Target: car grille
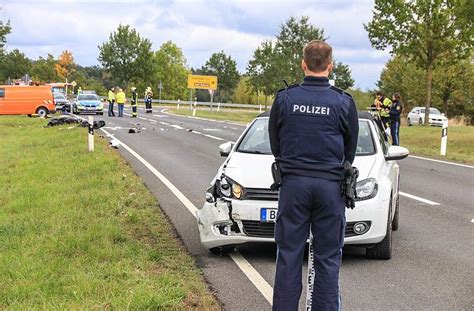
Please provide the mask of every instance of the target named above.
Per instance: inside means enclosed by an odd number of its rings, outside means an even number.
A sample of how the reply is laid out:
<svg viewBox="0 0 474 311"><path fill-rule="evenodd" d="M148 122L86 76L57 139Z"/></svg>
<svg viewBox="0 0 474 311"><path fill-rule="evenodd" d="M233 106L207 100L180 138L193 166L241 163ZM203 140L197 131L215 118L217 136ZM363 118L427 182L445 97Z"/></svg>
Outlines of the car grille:
<svg viewBox="0 0 474 311"><path fill-rule="evenodd" d="M278 199L278 191L271 191L270 189L260 188L246 188L245 197L244 199L253 200L258 200L277 201Z"/></svg>
<svg viewBox="0 0 474 311"><path fill-rule="evenodd" d="M271 222L264 222L248 220L242 220L243 228L245 234L252 237L273 238L274 236L274 231L275 223Z"/></svg>
<svg viewBox="0 0 474 311"><path fill-rule="evenodd" d="M274 238L275 224L274 222L264 222L248 220L242 220L243 230L245 234L251 237L270 238ZM351 237L356 236L353 230L353 226L358 222L347 222L345 229L345 237ZM371 223L372 222L368 222L370 228Z"/></svg>

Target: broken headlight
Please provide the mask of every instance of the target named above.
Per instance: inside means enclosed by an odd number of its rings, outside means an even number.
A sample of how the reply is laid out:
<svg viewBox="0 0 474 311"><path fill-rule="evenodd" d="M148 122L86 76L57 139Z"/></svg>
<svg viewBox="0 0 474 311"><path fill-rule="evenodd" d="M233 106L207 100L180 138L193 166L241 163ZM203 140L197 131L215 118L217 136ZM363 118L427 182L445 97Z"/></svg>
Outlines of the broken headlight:
<svg viewBox="0 0 474 311"><path fill-rule="evenodd" d="M216 180L216 186L218 194L223 197L229 198L242 199L243 197L244 192L244 188L239 184L223 174L220 178Z"/></svg>

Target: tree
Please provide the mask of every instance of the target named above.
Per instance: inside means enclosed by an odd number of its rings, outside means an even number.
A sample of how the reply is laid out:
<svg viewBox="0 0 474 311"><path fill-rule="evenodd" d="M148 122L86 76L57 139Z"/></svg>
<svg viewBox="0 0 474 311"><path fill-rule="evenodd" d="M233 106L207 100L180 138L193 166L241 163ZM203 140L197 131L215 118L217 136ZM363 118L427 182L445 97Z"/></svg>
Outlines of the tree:
<svg viewBox="0 0 474 311"><path fill-rule="evenodd" d="M329 76L329 79L333 79L335 82L335 86L344 90L346 90L350 88L354 85L354 80L353 80L351 75L351 71L348 65L343 64L342 62L335 62L333 69Z"/></svg>
<svg viewBox="0 0 474 311"><path fill-rule="evenodd" d="M225 102L230 100L232 95L233 90L239 81L240 77L235 60L225 54L224 51L217 53L213 53L209 59L201 69L202 74L207 75L214 75L218 77L218 87L217 94L221 102Z"/></svg>
<svg viewBox="0 0 474 311"><path fill-rule="evenodd" d="M5 81L9 78L20 78L24 75L28 73L31 67L31 60L27 58L24 54L17 49L15 49L5 55L4 56L0 65L0 80Z"/></svg>
<svg viewBox="0 0 474 311"><path fill-rule="evenodd" d="M324 30L317 27L309 23L309 18L304 16L298 20L292 17L280 26L280 31L273 41L264 41L254 52L253 57L249 62L247 69L247 75L250 77L249 82L254 89L261 91L267 96L274 94L279 89L284 87L283 80L291 84L302 80L304 73L301 68L301 61L303 58L303 51L305 44L313 40L325 40ZM350 87L354 84L349 67L340 62L335 62L334 71L330 77L336 79L336 86L346 89Z"/></svg>
<svg viewBox="0 0 474 311"><path fill-rule="evenodd" d="M76 65L74 61L74 58L71 52L67 50L66 50L61 53L61 54L56 64L55 65L55 69L57 76L61 79L65 80L69 79L76 69Z"/></svg>
<svg viewBox="0 0 474 311"><path fill-rule="evenodd" d="M106 70L109 71L113 78L116 82L122 84L123 87L127 88L130 81L135 80L149 80L153 73L150 69L152 62L152 58L153 54L151 48L151 43L147 38L142 38L136 30L127 25L119 25L116 31L110 34L108 41L99 46L99 55L98 59Z"/></svg>
<svg viewBox="0 0 474 311"><path fill-rule="evenodd" d="M0 21L0 59L3 58L4 54L4 47L6 43L6 35L8 35L11 31L10 21L5 24L2 24L4 23Z"/></svg>
<svg viewBox="0 0 474 311"><path fill-rule="evenodd" d="M56 68L57 60L55 60L53 55L49 54L46 58L41 57L40 56L38 60L34 61L30 72L32 77L34 81L43 82L56 82L59 78L56 72Z"/></svg>
<svg viewBox="0 0 474 311"><path fill-rule="evenodd" d="M285 79L290 83L294 83L302 80L304 74L301 68L301 61L303 58L303 51L305 44L313 40L325 40L324 34L324 30L317 27L309 23L309 19L307 16L303 16L298 20L293 17L289 18L285 23L281 25L279 34L276 36L275 53L276 58L274 61L274 65L276 65L278 69L280 79Z"/></svg>
<svg viewBox="0 0 474 311"><path fill-rule="evenodd" d="M432 103L432 93L433 71L439 66L443 66L441 60L449 60L452 64L470 55L474 42L474 21L472 14L472 2L468 0L421 0L405 1L399 0L395 1L375 0L375 4L372 21L364 25L372 45L377 49L382 50L390 47L392 53L405 56L414 62L417 66L425 71L426 75L425 125L429 125L429 109Z"/></svg>
<svg viewBox="0 0 474 311"><path fill-rule="evenodd" d="M185 99L188 90L187 87L187 76L189 72L186 66L186 60L182 51L176 44L171 41L169 41L162 44L159 50L155 52L153 57L155 70L154 79L155 82L162 82L163 89L162 90L162 98L167 99Z"/></svg>

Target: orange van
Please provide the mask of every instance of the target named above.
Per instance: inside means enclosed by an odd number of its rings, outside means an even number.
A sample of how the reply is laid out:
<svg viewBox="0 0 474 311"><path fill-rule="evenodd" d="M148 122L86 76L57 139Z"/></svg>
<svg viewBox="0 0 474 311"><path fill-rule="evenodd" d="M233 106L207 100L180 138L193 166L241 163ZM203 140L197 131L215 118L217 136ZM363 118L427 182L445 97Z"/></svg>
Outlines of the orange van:
<svg viewBox="0 0 474 311"><path fill-rule="evenodd" d="M14 115L25 114L29 115L36 114L44 117L49 113L53 113L56 111L53 94L50 86L29 86L7 85L0 85L0 115Z"/></svg>

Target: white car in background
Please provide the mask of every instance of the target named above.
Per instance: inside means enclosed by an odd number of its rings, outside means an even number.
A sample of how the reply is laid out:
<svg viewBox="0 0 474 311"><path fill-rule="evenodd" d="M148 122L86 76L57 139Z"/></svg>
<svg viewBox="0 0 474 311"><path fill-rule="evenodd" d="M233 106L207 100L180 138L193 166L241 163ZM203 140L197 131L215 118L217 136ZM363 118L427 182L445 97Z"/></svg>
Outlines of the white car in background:
<svg viewBox="0 0 474 311"><path fill-rule="evenodd" d="M407 117L407 124L408 126L412 126L414 124L422 125L424 124L425 114L425 107L414 107L410 112ZM433 126L442 126L444 122L447 122L447 118L438 109L434 108L430 108L429 119L429 124Z"/></svg>
<svg viewBox="0 0 474 311"><path fill-rule="evenodd" d="M210 186L206 191L206 203L197 213L197 220L202 244L213 252L227 251L242 243L255 242L274 242L274 230L278 204L278 192L270 191L270 186L273 182L270 166L275 161L271 152L268 134L268 112L252 121L235 144L228 142L220 146L220 153L227 158L218 171ZM406 148L395 146L389 146L386 136L370 113L359 113L359 131L357 152L354 164L359 170L357 189L358 200L353 210L346 209L345 243L366 248L367 258L388 259L392 257L392 230L397 230L399 225L399 167L396 161L404 158L409 154Z"/></svg>

